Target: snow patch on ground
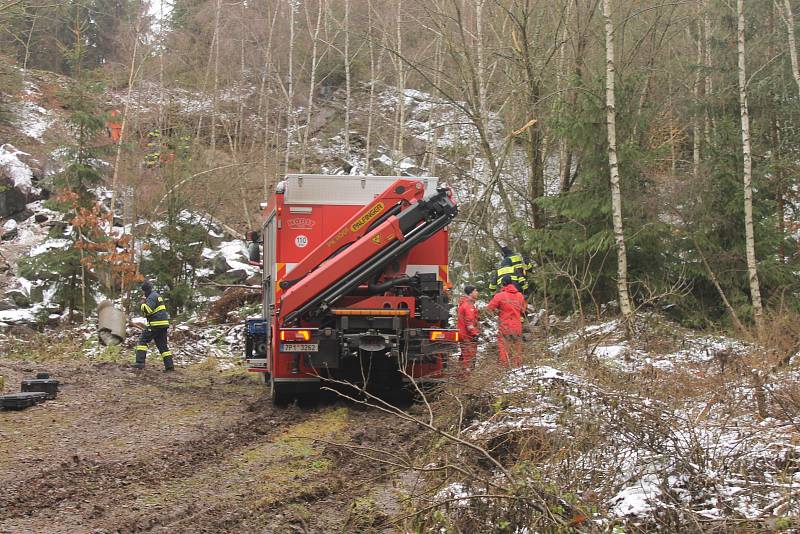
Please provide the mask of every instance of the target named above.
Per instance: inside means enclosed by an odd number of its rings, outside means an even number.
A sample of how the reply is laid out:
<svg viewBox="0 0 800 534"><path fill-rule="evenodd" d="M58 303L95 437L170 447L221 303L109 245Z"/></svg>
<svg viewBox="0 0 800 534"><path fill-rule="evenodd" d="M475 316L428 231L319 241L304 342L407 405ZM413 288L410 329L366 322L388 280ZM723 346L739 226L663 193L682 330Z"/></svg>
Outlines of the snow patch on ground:
<svg viewBox="0 0 800 534"><path fill-rule="evenodd" d="M796 426L789 421L769 418L763 421L754 416L755 396L751 383L745 378L739 381L732 377L724 392L725 400L676 399L669 403L628 392L599 388L591 379L551 365L512 368L494 388L493 413L470 422L463 431L466 437L477 440L506 439L506 434L535 435L563 444L585 433L584 424L597 425L598 441L594 447L572 453L568 464L581 466L589 472L604 472L602 487L595 487L596 477L587 476L587 485L577 490L603 496L603 510L596 520L607 526L618 520L646 526L665 513L719 519L731 517L732 509L743 518L754 519L791 513L791 496L800 484L800 443ZM676 347L666 348L659 354L645 351L626 341L591 338L600 343L593 352L602 364L622 372L632 371L646 362L668 369L708 365L718 351L744 355L753 348L738 340L717 335L699 335L687 331L676 337ZM552 343L563 348L588 335L615 337L619 323L615 320L589 326ZM771 380L775 388L800 378L796 372ZM447 488L450 499L465 487L452 482Z"/></svg>
<svg viewBox="0 0 800 534"><path fill-rule="evenodd" d="M23 134L40 142L43 142L42 138L47 129L52 125L55 120L52 113L46 109L30 101L25 101L11 109L15 117L14 124Z"/></svg>
<svg viewBox="0 0 800 534"><path fill-rule="evenodd" d="M50 239L33 247L28 256L35 257L51 250L60 249L65 249L69 247L71 243L69 239L58 238L56 239Z"/></svg>
<svg viewBox="0 0 800 534"><path fill-rule="evenodd" d="M42 191L33 185L33 173L30 167L20 159L20 156L28 156L28 153L20 151L10 144L2 144L0 147L0 167L4 168L13 182L15 187L26 194L37 194Z"/></svg>

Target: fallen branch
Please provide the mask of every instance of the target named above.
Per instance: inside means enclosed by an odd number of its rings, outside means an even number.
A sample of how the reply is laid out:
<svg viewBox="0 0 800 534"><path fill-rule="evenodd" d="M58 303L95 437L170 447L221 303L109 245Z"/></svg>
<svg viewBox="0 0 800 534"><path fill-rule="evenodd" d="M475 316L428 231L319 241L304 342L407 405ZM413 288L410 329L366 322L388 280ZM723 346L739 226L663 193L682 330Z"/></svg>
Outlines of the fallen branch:
<svg viewBox="0 0 800 534"><path fill-rule="evenodd" d="M208 286L224 288L241 288L251 290L261 290L261 286L257 286L241 284L222 284L212 281L198 283L198 285L203 286Z"/></svg>

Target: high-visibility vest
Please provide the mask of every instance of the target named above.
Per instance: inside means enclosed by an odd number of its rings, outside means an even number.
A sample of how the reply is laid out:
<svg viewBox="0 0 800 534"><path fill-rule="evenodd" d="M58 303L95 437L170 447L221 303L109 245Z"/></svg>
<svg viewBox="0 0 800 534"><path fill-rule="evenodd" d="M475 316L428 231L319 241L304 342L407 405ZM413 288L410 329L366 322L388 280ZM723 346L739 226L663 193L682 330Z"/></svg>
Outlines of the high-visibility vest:
<svg viewBox="0 0 800 534"><path fill-rule="evenodd" d="M168 326L170 317L162 297L156 291L152 291L147 297L144 303L142 303L141 308L142 313L148 321L148 326Z"/></svg>

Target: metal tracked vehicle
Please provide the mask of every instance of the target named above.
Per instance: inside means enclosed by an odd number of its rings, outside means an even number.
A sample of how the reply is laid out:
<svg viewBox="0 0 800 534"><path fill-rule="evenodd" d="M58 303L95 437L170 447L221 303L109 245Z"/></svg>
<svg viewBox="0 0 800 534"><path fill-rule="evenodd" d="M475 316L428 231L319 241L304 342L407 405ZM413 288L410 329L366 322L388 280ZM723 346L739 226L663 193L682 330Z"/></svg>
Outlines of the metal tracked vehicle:
<svg viewBox="0 0 800 534"><path fill-rule="evenodd" d="M457 350L458 330L448 328L448 225L458 212L448 189L438 187L436 178L300 175L288 175L265 205L262 230L250 233L252 262L259 256L263 271L262 317L247 320L245 357L249 371L259 373L270 387L273 403L282 404L316 393L324 382L365 385L378 391L400 389L410 380L422 382L440 380L449 354Z"/></svg>

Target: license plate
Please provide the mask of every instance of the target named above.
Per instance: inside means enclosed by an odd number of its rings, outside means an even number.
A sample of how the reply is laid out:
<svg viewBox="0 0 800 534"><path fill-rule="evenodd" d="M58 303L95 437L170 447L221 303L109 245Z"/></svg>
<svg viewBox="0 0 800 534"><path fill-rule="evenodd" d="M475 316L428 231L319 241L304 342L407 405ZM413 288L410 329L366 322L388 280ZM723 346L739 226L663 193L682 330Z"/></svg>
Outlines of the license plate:
<svg viewBox="0 0 800 534"><path fill-rule="evenodd" d="M318 352L318 344L314 343L285 343L281 345L281 352Z"/></svg>

